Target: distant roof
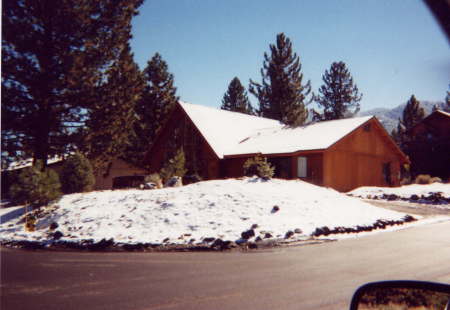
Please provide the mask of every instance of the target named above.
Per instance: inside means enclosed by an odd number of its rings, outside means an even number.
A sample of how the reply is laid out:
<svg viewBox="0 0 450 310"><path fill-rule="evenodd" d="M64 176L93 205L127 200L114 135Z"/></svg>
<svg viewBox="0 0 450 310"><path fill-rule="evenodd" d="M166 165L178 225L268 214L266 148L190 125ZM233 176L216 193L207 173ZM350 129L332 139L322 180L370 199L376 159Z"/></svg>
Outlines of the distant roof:
<svg viewBox="0 0 450 310"><path fill-rule="evenodd" d="M20 169L32 166L33 160L32 158L27 158L29 159L25 159L16 161L10 163L6 169L2 169L2 171L11 171ZM55 156L53 157L49 157L47 161L48 166L49 165L54 164L62 161L64 157L59 156Z"/></svg>
<svg viewBox="0 0 450 310"><path fill-rule="evenodd" d="M436 110L438 111L434 111L436 112L444 115L448 117L450 117L450 113L440 110Z"/></svg>
<svg viewBox="0 0 450 310"><path fill-rule="evenodd" d="M295 128L290 128L275 120L254 116L186 103L180 102L180 105L209 144L219 158L234 155L254 154L258 153L267 154L292 153L297 151L316 150L326 149L372 118L372 116L361 117L321 122Z"/></svg>

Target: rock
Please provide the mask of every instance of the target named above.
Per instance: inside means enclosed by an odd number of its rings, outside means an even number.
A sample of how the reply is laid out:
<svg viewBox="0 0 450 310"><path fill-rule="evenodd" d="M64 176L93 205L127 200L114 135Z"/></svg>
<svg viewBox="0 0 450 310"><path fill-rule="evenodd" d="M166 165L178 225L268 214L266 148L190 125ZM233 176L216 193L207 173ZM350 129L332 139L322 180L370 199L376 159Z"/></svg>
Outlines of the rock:
<svg viewBox="0 0 450 310"><path fill-rule="evenodd" d="M301 229L297 228L294 230L294 233L299 234L303 233L303 231Z"/></svg>
<svg viewBox="0 0 450 310"><path fill-rule="evenodd" d="M293 231L290 231L286 232L286 233L284 237L284 239L288 239L292 237L294 234L294 232Z"/></svg>
<svg viewBox="0 0 450 310"><path fill-rule="evenodd" d="M264 239L274 238L272 237L274 236L270 233L265 233L264 235Z"/></svg>
<svg viewBox="0 0 450 310"><path fill-rule="evenodd" d="M234 248L238 247L236 243L229 240L225 241L224 241L222 245L222 249L224 250Z"/></svg>
<svg viewBox="0 0 450 310"><path fill-rule="evenodd" d="M63 238L63 234L59 231L57 231L53 233L53 239L55 240L59 240L62 236Z"/></svg>
<svg viewBox="0 0 450 310"><path fill-rule="evenodd" d="M276 205L272 208L271 213L275 213L279 211L280 209L281 208Z"/></svg>
<svg viewBox="0 0 450 310"><path fill-rule="evenodd" d="M166 243L171 239L167 237L168 238L166 238L161 242Z"/></svg>
<svg viewBox="0 0 450 310"><path fill-rule="evenodd" d="M416 221L416 220L413 216L409 215L407 215L402 219L406 222L409 222Z"/></svg>
<svg viewBox="0 0 450 310"><path fill-rule="evenodd" d="M248 241L249 240L245 239L242 238L237 240L234 242L238 245L240 245L248 243Z"/></svg>
<svg viewBox="0 0 450 310"><path fill-rule="evenodd" d="M412 196L411 194L410 200L416 201L419 200L419 196L415 194L413 194Z"/></svg>
<svg viewBox="0 0 450 310"><path fill-rule="evenodd" d="M210 237L206 237L208 238L204 238L203 241L204 242L209 243L213 242L216 238Z"/></svg>
<svg viewBox="0 0 450 310"><path fill-rule="evenodd" d="M146 183L142 184L141 183L140 188L146 190L150 190L158 188L158 185L157 184L152 182L150 182Z"/></svg>
<svg viewBox="0 0 450 310"><path fill-rule="evenodd" d="M255 229L259 227L258 224L253 224L251 227L251 229Z"/></svg>
<svg viewBox="0 0 450 310"><path fill-rule="evenodd" d="M255 233L253 229L248 230L241 233L241 235L242 239L246 239L246 240L250 239L250 238L255 236Z"/></svg>
<svg viewBox="0 0 450 310"><path fill-rule="evenodd" d="M261 242L262 240L263 239L259 236L258 235L255 239L255 242Z"/></svg>
<svg viewBox="0 0 450 310"><path fill-rule="evenodd" d="M49 228L51 229L49 230L54 230L60 226L55 222L53 222L51 223Z"/></svg>
<svg viewBox="0 0 450 310"><path fill-rule="evenodd" d="M323 232L322 228L316 228L312 234L312 235L317 237L325 233Z"/></svg>
<svg viewBox="0 0 450 310"><path fill-rule="evenodd" d="M397 195L393 194L389 194L386 199L389 201L399 200L398 199L399 197Z"/></svg>
<svg viewBox="0 0 450 310"><path fill-rule="evenodd" d="M248 249L257 249L258 247L259 246L255 243L253 242L249 242L251 243L248 243Z"/></svg>
<svg viewBox="0 0 450 310"><path fill-rule="evenodd" d="M331 230L326 226L324 226L321 228L324 235L327 236L330 234L331 234Z"/></svg>
<svg viewBox="0 0 450 310"><path fill-rule="evenodd" d="M165 183L164 187L181 187L182 185L182 181L181 177L177 176L173 176Z"/></svg>
<svg viewBox="0 0 450 310"><path fill-rule="evenodd" d="M337 232L338 233L342 234L346 232L345 229L345 227L337 227L335 228Z"/></svg>
<svg viewBox="0 0 450 310"><path fill-rule="evenodd" d="M217 238L210 247L211 248L217 250L227 250L237 246L236 245L234 242L228 240L226 241L221 240L223 239Z"/></svg>
<svg viewBox="0 0 450 310"><path fill-rule="evenodd" d="M114 245L114 239L112 238L110 239L103 239L96 243L90 244L86 247L90 250L103 250Z"/></svg>
<svg viewBox="0 0 450 310"><path fill-rule="evenodd" d="M222 249L224 241L219 238L217 238L217 240L216 238L212 244L211 243L211 248L218 249Z"/></svg>

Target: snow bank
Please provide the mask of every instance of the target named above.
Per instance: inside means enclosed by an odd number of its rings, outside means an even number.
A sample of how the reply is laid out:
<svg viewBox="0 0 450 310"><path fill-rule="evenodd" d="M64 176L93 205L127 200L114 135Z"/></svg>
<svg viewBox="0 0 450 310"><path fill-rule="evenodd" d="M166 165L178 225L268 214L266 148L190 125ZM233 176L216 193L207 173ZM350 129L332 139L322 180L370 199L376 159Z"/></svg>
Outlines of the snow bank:
<svg viewBox="0 0 450 310"><path fill-rule="evenodd" d="M348 193L350 195L363 198L388 199L390 195L394 195L391 199L416 200L430 200L437 203L440 202L447 205L450 198L450 184L436 183L423 185L419 184L414 184L397 187L360 187Z"/></svg>
<svg viewBox="0 0 450 310"><path fill-rule="evenodd" d="M55 221L58 225L57 230L63 234L61 240L70 241L92 240L97 241L112 238L117 242L130 243L165 243L185 244L189 242L198 242L208 237L219 238L223 240L237 240L241 238L241 233L257 225L255 238L269 233L275 238L283 238L287 231L298 230L293 239L300 239L310 235L319 227L355 227L359 225L370 225L380 219L391 220L401 220L405 214L375 207L356 198L349 197L333 190L317 186L298 180L289 181L276 179L266 181L255 178L206 181L178 188L171 188L156 190L129 190L101 191L64 196L56 205L46 208L45 215L37 221L37 230L33 232L25 232L23 223L18 220L0 224L0 241L20 240L43 241L50 239L49 225ZM274 206L278 206L279 210L274 213Z"/></svg>

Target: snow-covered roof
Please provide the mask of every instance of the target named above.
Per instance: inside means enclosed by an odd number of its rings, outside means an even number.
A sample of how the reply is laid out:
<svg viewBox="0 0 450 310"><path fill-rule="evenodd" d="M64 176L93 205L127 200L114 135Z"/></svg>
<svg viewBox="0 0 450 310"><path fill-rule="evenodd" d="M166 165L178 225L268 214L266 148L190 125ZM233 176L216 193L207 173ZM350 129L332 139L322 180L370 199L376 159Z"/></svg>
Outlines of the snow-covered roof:
<svg viewBox="0 0 450 310"><path fill-rule="evenodd" d="M442 114L448 117L450 117L450 113L446 112L442 110L437 110L437 112Z"/></svg>
<svg viewBox="0 0 450 310"><path fill-rule="evenodd" d="M293 153L297 151L326 149L369 120L372 116L322 122L295 128L289 128L277 121L269 119L197 105L180 102L180 105L207 141L219 158L226 156L261 153L266 154Z"/></svg>
<svg viewBox="0 0 450 310"><path fill-rule="evenodd" d="M284 125L275 120L234 112L182 102L179 102L181 106L219 158L223 158L225 154L230 154L230 150L237 146L243 140L251 135L258 130L266 128L280 128Z"/></svg>
<svg viewBox="0 0 450 310"><path fill-rule="evenodd" d="M7 168L2 170L11 171L21 169L32 166L33 160L32 158L27 158L29 159L25 159L16 161L10 163ZM49 157L47 161L48 165L57 163L62 161L64 157L59 156L55 156L53 157Z"/></svg>
<svg viewBox="0 0 450 310"><path fill-rule="evenodd" d="M260 153L265 154L288 153L299 151L316 150L322 150L328 148L348 134L372 118L372 116L320 122L295 128L290 128L286 127L280 128L275 128L267 130L259 130L247 139L235 147L230 153L234 155L243 154Z"/></svg>

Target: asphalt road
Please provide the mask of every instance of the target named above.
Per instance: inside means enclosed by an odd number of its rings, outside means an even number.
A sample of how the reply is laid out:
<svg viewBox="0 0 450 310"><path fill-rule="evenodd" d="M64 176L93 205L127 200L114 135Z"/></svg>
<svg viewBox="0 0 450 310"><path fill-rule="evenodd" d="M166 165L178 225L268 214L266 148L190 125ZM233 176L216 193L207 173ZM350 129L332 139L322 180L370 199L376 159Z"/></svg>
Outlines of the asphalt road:
<svg viewBox="0 0 450 310"><path fill-rule="evenodd" d="M356 239L262 252L202 253L89 253L30 251L1 249L1 309L64 309L136 309L140 310L163 309L347 309L353 292L358 286L370 281L401 279L429 280L450 283L450 221L393 232L378 234Z"/></svg>

